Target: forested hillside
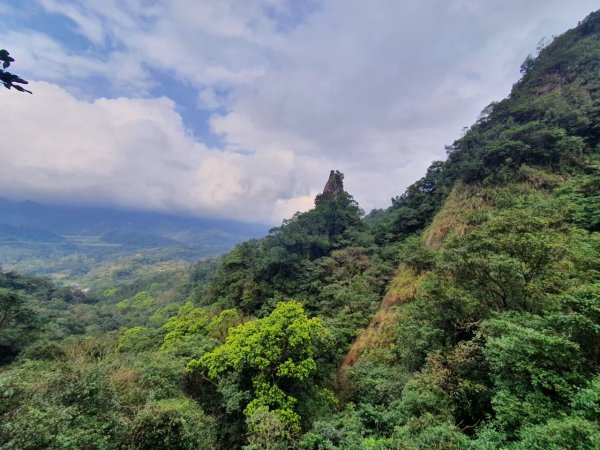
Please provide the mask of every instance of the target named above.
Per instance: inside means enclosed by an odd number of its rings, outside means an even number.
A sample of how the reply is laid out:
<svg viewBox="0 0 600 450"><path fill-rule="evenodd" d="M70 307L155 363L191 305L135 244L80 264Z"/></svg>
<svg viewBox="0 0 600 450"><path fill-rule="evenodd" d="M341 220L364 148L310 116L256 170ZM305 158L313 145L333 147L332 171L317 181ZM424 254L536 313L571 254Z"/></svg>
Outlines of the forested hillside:
<svg viewBox="0 0 600 450"><path fill-rule="evenodd" d="M0 332L3 367L0 372L0 448L15 449L348 449L600 449L600 12L596 12L523 63L521 78L506 99L489 105L475 124L449 148L446 161L432 163L425 176L392 201L390 208L365 214L340 184L317 196L313 210L293 216L262 239L246 241L219 260L199 263L187 272L137 286L87 294L56 289L48 282L7 273L0 280Z"/></svg>

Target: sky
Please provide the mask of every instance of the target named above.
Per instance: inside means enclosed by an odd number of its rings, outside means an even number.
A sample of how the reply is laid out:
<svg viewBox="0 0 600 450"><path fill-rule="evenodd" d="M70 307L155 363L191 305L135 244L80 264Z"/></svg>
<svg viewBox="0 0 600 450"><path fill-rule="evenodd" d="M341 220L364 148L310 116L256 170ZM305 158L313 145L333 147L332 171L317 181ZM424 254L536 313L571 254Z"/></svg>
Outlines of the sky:
<svg viewBox="0 0 600 450"><path fill-rule="evenodd" d="M456 140L490 102L506 97L518 79L520 65L544 37L548 41L572 27L600 5L599 0L197 0L1 0L0 9L1 43L16 60L9 70L30 81L31 95L2 89L0 93L0 197L60 204L99 205L276 224L298 212L310 209L333 168L345 173L344 185L365 211L389 206L390 200L423 175L432 161L445 158L445 146Z"/></svg>

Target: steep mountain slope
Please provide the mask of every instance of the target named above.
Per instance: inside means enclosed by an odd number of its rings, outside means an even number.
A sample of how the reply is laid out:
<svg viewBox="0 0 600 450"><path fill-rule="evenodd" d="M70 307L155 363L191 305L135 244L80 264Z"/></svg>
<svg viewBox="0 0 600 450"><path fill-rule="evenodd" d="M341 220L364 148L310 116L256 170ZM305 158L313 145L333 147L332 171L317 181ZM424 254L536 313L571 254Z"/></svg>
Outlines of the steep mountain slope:
<svg viewBox="0 0 600 450"><path fill-rule="evenodd" d="M506 100L487 106L477 123L448 149L448 160L432 164L425 177L407 189L387 211L375 211L363 221L342 221L340 217L356 217L349 205L318 197L314 211L294 217L265 240L244 244L227 257L204 300L238 308L249 314L267 315L279 300L295 298L333 330L333 348L325 364L342 363L334 386L342 400L356 405L314 425L315 448L361 448L369 435L384 447L406 441L419 448L453 448L474 440L490 447L532 445L544 435L579 433L582 449L598 441L593 417L572 404L576 392L595 389L599 344L597 307L600 263L598 204L600 189L599 155L600 45L600 13L591 14L579 27L557 38L536 57L528 57L522 68L523 76ZM333 437L322 430L339 418L342 433ZM325 225L336 220L345 225L333 232ZM394 276L392 266L400 263Z"/></svg>
<svg viewBox="0 0 600 450"><path fill-rule="evenodd" d="M449 160L431 165L426 177L408 189L387 212L391 217L382 218L395 235L401 237L408 231L433 221L421 238L427 248L438 249L448 237L464 235L476 228L501 198L508 203L498 205L496 209L505 209L514 196L525 196L531 191L553 193L568 190L571 196L565 202L574 202L567 207L577 211L563 212L579 226L593 232L600 230L599 211L600 180L598 176L598 145L600 141L600 75L600 45L599 38L600 16L596 12L574 29L557 38L536 57L528 56L522 67L523 77L514 87L508 98L485 108L479 120L463 137L447 148ZM440 211L433 215L442 198L446 199ZM387 310L390 306L388 301L381 306Z"/></svg>
<svg viewBox="0 0 600 450"><path fill-rule="evenodd" d="M528 57L522 69L524 74L507 99L489 106L467 134L448 148L448 161L434 164L425 178L407 191L388 211L377 218L382 241L392 242L431 222L424 232L406 240L401 264L375 316L353 344L342 365L340 382L345 396L358 404L358 424L372 423L373 435L393 436L392 443L406 442L398 448L547 448L598 448L598 401L600 279L600 152L598 135L600 88L600 13L594 13L574 29L555 39L537 58ZM335 440L322 435L322 442L335 444Z"/></svg>

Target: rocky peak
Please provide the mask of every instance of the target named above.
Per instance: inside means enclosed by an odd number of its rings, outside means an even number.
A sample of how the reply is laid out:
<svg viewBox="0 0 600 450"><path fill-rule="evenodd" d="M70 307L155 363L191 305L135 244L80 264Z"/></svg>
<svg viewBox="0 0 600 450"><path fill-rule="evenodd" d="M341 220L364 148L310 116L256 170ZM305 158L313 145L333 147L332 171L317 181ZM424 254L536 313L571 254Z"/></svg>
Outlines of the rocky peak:
<svg viewBox="0 0 600 450"><path fill-rule="evenodd" d="M329 178L324 188L323 192L323 196L329 199L334 200L338 198L340 194L344 192L343 183L344 174L337 170L331 170Z"/></svg>

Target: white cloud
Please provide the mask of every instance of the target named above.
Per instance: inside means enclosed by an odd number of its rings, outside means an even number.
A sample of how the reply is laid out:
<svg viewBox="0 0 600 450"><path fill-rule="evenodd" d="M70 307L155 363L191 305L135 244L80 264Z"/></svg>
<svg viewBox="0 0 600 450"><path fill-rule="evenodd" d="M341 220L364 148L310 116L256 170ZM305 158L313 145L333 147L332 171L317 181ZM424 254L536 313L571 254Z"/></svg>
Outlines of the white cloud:
<svg viewBox="0 0 600 450"><path fill-rule="evenodd" d="M90 54L79 54L67 49L64 45L45 34L40 32L29 30L20 31L10 30L3 35L3 44L15 58L14 71L27 78L31 77L60 84L83 97L89 97L90 81L94 77L107 79L109 85L118 86L121 90L140 94L147 93L152 84L149 75L141 65L126 54L119 52L114 52L107 56L102 57Z"/></svg>
<svg viewBox="0 0 600 450"><path fill-rule="evenodd" d="M0 189L5 196L49 200L60 198L75 202L145 208L254 221L266 220L278 222L289 213L289 205L302 205L309 190L306 184L294 179L294 172L299 165L290 152L263 151L246 155L227 150L210 149L194 140L186 131L172 101L166 98L146 99L98 99L92 102L79 101L60 87L38 81L32 85L33 96L17 95L11 92L1 92L0 121L3 125L3 144L0 148Z"/></svg>
<svg viewBox="0 0 600 450"><path fill-rule="evenodd" d="M7 44L25 54L17 63L36 78L66 86L69 93L48 84L39 84L32 100L6 96L18 123L0 123L0 132L9 134L29 152L28 158L13 157L12 184L13 194L86 201L91 200L246 219L278 220L297 208L307 208L332 168L346 172L346 186L365 209L388 206L389 200L422 175L431 161L444 157L444 145L451 143L488 103L506 96L519 75L519 65L541 37L562 33L596 7L596 1L519 0L429 0L418 2L344 0L315 2L314 8L300 16L289 0L223 0L218 2L123 0L88 1L38 0L47 11L70 18L76 31L91 42L90 51L77 54L39 31L7 31ZM186 83L200 108L213 113L205 126L222 139L220 149L210 149L187 133L173 103L163 98L80 101L88 97L85 82L103 76L129 97L146 96L159 81L151 69L158 70ZM14 149L3 148L1 158L10 159ZM26 133L37 134L29 143L18 139ZM57 159L50 161L43 148L51 148ZM62 117L47 118L57 110Z"/></svg>

